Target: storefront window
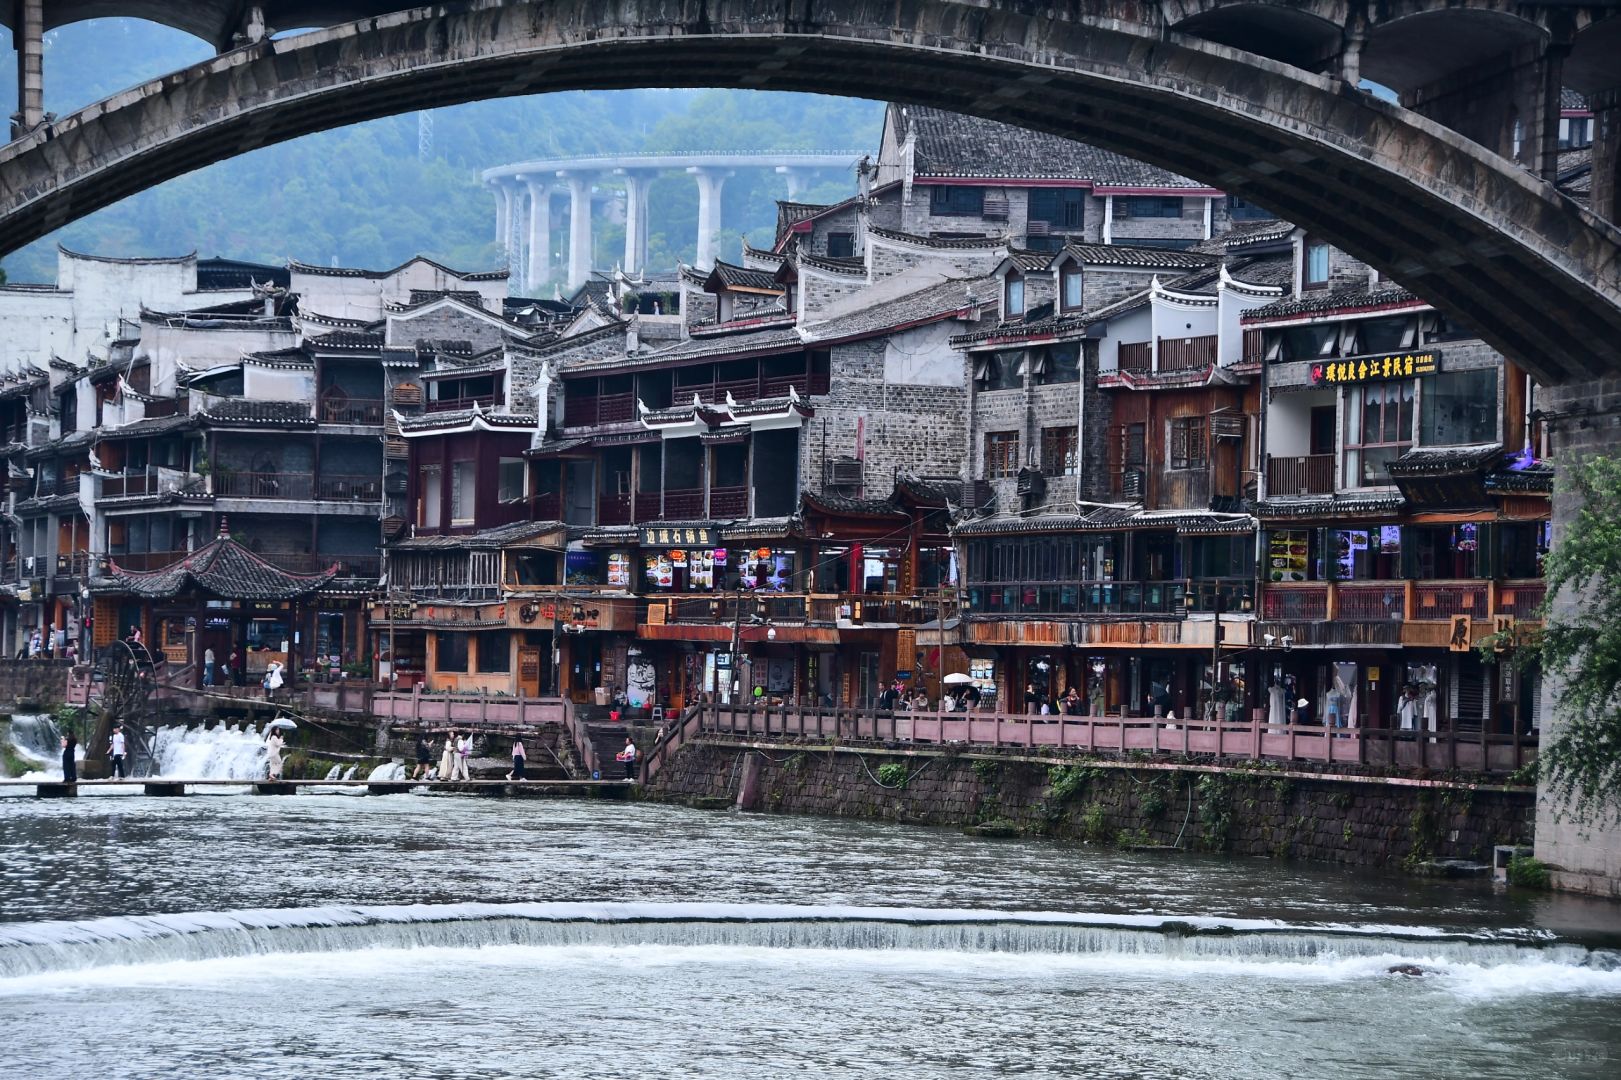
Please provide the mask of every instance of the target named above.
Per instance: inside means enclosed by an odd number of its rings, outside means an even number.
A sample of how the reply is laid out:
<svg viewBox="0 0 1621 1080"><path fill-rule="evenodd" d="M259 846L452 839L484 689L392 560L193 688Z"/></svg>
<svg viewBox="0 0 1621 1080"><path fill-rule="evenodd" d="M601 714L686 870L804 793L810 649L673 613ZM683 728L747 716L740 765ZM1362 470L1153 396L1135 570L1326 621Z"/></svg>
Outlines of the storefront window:
<svg viewBox="0 0 1621 1080"><path fill-rule="evenodd" d="M1388 464L1406 452L1412 446L1414 380L1356 387L1350 394L1348 414L1349 419L1346 441L1347 482L1354 486L1379 486L1389 484Z"/></svg>
<svg viewBox="0 0 1621 1080"><path fill-rule="evenodd" d="M334 664L341 664L345 647L344 636L344 615L340 612L319 612L316 617L316 656Z"/></svg>
<svg viewBox="0 0 1621 1080"><path fill-rule="evenodd" d="M468 669L468 636L461 632L435 632L436 654L436 670L443 672L465 673Z"/></svg>
<svg viewBox="0 0 1621 1080"><path fill-rule="evenodd" d="M575 586L595 586L603 583L605 572L605 556L602 552L581 550L565 552L565 584Z"/></svg>
<svg viewBox="0 0 1621 1080"><path fill-rule="evenodd" d="M510 671L510 631L504 630L478 631L477 652L477 669L479 673L506 673Z"/></svg>
<svg viewBox="0 0 1621 1080"><path fill-rule="evenodd" d="M1499 526L1501 569L1501 576L1508 578L1531 578L1544 576L1543 564L1549 548L1551 524L1547 522L1522 523L1506 523Z"/></svg>
<svg viewBox="0 0 1621 1080"><path fill-rule="evenodd" d="M287 624L281 620L267 619L251 619L247 626L247 647L251 650L266 649L277 652L285 651L283 646L289 639Z"/></svg>
<svg viewBox="0 0 1621 1080"><path fill-rule="evenodd" d="M1477 576L1479 550L1479 528L1474 522L1450 526L1415 527L1409 530L1410 541L1413 545L1417 576L1421 579L1439 579L1472 578Z"/></svg>
<svg viewBox="0 0 1621 1080"><path fill-rule="evenodd" d="M647 590L663 592L705 592L729 587L728 570L738 552L722 548L661 549L645 553L642 559L643 575Z"/></svg>
<svg viewBox="0 0 1621 1080"><path fill-rule="evenodd" d="M738 553L740 560L738 571L740 586L746 590L791 591L794 575L795 556L793 552L763 547Z"/></svg>
<svg viewBox="0 0 1621 1080"><path fill-rule="evenodd" d="M1498 374L1496 368L1472 371L1447 372L1421 380L1421 445L1457 445L1491 442L1498 440Z"/></svg>
<svg viewBox="0 0 1621 1080"><path fill-rule="evenodd" d="M1274 530L1269 534L1266 577L1270 582L1301 582L1307 580L1310 566L1310 532L1306 530Z"/></svg>
<svg viewBox="0 0 1621 1080"><path fill-rule="evenodd" d="M1396 526L1384 526L1370 529L1330 530L1329 537L1330 548L1335 554L1334 577L1338 580L1393 580L1401 577L1401 529Z"/></svg>

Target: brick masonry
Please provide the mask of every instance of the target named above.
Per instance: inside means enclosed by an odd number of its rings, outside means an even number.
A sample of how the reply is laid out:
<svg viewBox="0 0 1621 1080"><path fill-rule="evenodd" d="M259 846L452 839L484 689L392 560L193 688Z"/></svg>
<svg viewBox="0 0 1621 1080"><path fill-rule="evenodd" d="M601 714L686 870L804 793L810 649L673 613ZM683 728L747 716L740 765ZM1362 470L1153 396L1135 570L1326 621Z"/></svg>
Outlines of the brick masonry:
<svg viewBox="0 0 1621 1080"><path fill-rule="evenodd" d="M0 703L9 704L18 703L48 707L59 703L64 699L70 665L67 660L26 660L0 659Z"/></svg>
<svg viewBox="0 0 1621 1080"><path fill-rule="evenodd" d="M702 805L733 804L750 760L755 809L766 812L877 819L911 824L969 827L1102 843L1183 848L1374 867L1412 866L1434 857L1490 862L1493 845L1529 843L1534 817L1532 793L1389 785L1376 780L1302 779L1267 770L1214 771L1068 761L1065 774L1053 770L1058 761L783 746L763 750L700 741L684 747L654 779L646 797ZM910 778L900 790L881 787L877 776L885 764L901 764Z"/></svg>

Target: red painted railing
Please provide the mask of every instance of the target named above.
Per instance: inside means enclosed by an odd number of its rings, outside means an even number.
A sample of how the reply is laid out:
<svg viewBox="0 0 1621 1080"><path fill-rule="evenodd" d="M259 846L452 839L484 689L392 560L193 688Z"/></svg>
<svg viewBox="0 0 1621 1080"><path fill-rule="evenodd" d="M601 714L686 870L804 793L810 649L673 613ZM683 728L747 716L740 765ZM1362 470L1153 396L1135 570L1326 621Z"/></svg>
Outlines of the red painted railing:
<svg viewBox="0 0 1621 1080"><path fill-rule="evenodd" d="M1139 753L1343 765L1368 765L1431 770L1511 773L1536 757L1536 735L1493 734L1482 731L1406 731L1382 729L1334 729L1311 725L1269 725L1260 720L1225 722L1123 717L1044 717L992 714L895 713L812 707L758 708L710 704L700 715L700 733L762 739L896 742L1032 750L1061 749L1089 753Z"/></svg>

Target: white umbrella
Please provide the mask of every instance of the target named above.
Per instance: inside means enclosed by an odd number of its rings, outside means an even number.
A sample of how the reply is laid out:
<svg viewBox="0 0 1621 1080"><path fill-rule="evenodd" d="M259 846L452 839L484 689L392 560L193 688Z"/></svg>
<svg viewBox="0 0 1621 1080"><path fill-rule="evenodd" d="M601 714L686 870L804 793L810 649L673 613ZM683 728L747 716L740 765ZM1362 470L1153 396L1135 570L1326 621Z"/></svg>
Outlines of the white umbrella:
<svg viewBox="0 0 1621 1080"><path fill-rule="evenodd" d="M268 728L288 730L295 730L298 726L291 718L284 716L279 716L268 724Z"/></svg>
<svg viewBox="0 0 1621 1080"><path fill-rule="evenodd" d="M945 675L941 682L949 685L968 684L975 682L974 678L970 674L958 672Z"/></svg>

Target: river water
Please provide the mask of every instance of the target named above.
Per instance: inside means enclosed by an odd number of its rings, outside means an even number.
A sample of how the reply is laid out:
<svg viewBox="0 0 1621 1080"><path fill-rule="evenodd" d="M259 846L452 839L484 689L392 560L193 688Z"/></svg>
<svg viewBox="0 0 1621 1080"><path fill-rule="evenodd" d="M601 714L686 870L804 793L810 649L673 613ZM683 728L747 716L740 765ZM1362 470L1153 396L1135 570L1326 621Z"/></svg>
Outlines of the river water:
<svg viewBox="0 0 1621 1080"><path fill-rule="evenodd" d="M1605 904L1261 860L1128 854L1050 842L981 840L942 830L593 801L507 801L445 795L147 798L132 790L65 801L0 798L0 1077L762 1077L1162 1077L1167 1078L1616 1077L1621 1060L1621 908Z"/></svg>

